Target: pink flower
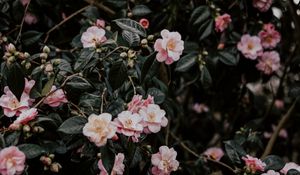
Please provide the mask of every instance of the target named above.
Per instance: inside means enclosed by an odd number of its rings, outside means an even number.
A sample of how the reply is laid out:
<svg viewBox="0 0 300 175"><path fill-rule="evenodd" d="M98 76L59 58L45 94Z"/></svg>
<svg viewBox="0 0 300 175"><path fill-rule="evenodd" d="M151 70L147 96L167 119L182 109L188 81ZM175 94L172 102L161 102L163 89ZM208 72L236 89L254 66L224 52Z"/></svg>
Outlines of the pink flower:
<svg viewBox="0 0 300 175"><path fill-rule="evenodd" d="M97 19L96 22L96 24L95 25L99 28L105 28L105 21L101 19Z"/></svg>
<svg viewBox="0 0 300 175"><path fill-rule="evenodd" d="M253 157L249 155L246 155L246 157L242 157L242 158L245 162L247 170L248 171L252 173L254 173L258 171L264 171L264 169L266 165L266 164L261 161L260 159Z"/></svg>
<svg viewBox="0 0 300 175"><path fill-rule="evenodd" d="M33 14L29 12L27 12L24 19L25 23L27 23L29 25L36 24L38 21L37 17Z"/></svg>
<svg viewBox="0 0 300 175"><path fill-rule="evenodd" d="M200 103L196 103L194 104L192 109L197 113L199 114L204 112L208 112L209 110L208 106L202 103L198 104Z"/></svg>
<svg viewBox="0 0 300 175"><path fill-rule="evenodd" d="M239 42L237 46L239 51L241 51L243 55L247 58L254 60L259 56L262 55L263 49L262 47L260 38L256 36L251 36L248 34L244 34L246 35L243 35L240 42Z"/></svg>
<svg viewBox="0 0 300 175"><path fill-rule="evenodd" d="M259 10L259 11L264 12L269 11L267 10L271 7L272 3L273 0L253 0L253 6Z"/></svg>
<svg viewBox="0 0 300 175"><path fill-rule="evenodd" d="M212 148L208 148L203 154L213 159L218 161L223 157L224 153L222 149L217 147L210 147Z"/></svg>
<svg viewBox="0 0 300 175"><path fill-rule="evenodd" d="M279 32L275 30L275 28L273 24L269 23L270 24L264 24L263 29L263 30L259 32L258 36L260 37L262 46L265 48L271 48L269 49L275 48L278 43L280 42L281 38L281 36Z"/></svg>
<svg viewBox="0 0 300 175"><path fill-rule="evenodd" d="M299 165L293 162L288 162L290 163L286 163L284 167L280 170L280 172L286 175L289 170L294 169L299 169Z"/></svg>
<svg viewBox="0 0 300 175"><path fill-rule="evenodd" d="M107 113L103 113L99 115L92 114L89 116L88 121L83 128L83 135L85 135L91 142L95 143L96 146L101 147L99 146L104 146L107 142L107 140L112 138L115 135L116 131L117 128L111 123L112 118L111 114Z"/></svg>
<svg viewBox="0 0 300 175"><path fill-rule="evenodd" d="M175 61L179 60L180 56L181 55L184 48L184 43L181 39L181 35L177 32L169 32L169 31L165 29L161 31L161 33L162 39L157 39L155 42L154 47L155 51L158 51L158 55L157 53L156 58L159 62L164 62L168 65L173 63Z"/></svg>
<svg viewBox="0 0 300 175"><path fill-rule="evenodd" d="M143 28L147 29L149 26L149 21L147 19L143 18L141 19L140 19L139 23Z"/></svg>
<svg viewBox="0 0 300 175"><path fill-rule="evenodd" d="M124 111L119 114L118 113L118 117L114 119L114 122L117 127L117 132L120 133L124 134L126 136L132 137L133 141L137 142L138 140L138 138L143 130L142 119L138 114L134 113L134 114L130 111Z"/></svg>
<svg viewBox="0 0 300 175"><path fill-rule="evenodd" d="M274 171L275 170L268 170L267 173L260 174L263 175L281 175L279 173Z"/></svg>
<svg viewBox="0 0 300 175"><path fill-rule="evenodd" d="M107 38L105 36L105 30L96 26L91 26L93 27L89 27L86 32L83 32L81 39L81 41L83 45L84 48L91 47L96 47L98 46L107 40Z"/></svg>
<svg viewBox="0 0 300 175"><path fill-rule="evenodd" d="M112 175L123 175L123 174L125 170L124 159L125 157L123 153L118 153L115 157L115 159L111 174ZM108 175L108 173L103 164L102 160L100 159L98 162L98 167L100 170L100 175Z"/></svg>
<svg viewBox="0 0 300 175"><path fill-rule="evenodd" d="M139 112L140 115L143 119L144 132L148 134L149 133L156 133L160 131L161 129L161 127L166 127L168 123L168 119L165 116L166 112L159 107L159 106L155 104L151 104L146 107L142 108Z"/></svg>
<svg viewBox="0 0 300 175"><path fill-rule="evenodd" d="M19 150L16 146L11 146L6 148L5 148L0 151L0 174L3 175L20 175L24 171L25 165L25 160L26 158L24 153Z"/></svg>
<svg viewBox="0 0 300 175"><path fill-rule="evenodd" d="M21 4L24 6L26 6L28 4L30 0L20 0Z"/></svg>
<svg viewBox="0 0 300 175"><path fill-rule="evenodd" d="M259 61L257 65L256 66L257 69L268 75L276 71L280 68L280 59L279 54L275 51L272 51L268 52L264 52L263 55L257 60Z"/></svg>
<svg viewBox="0 0 300 175"><path fill-rule="evenodd" d="M274 104L276 108L281 109L285 108L284 107L284 101L279 99L276 99Z"/></svg>
<svg viewBox="0 0 300 175"><path fill-rule="evenodd" d="M146 107L150 104L153 104L154 102L154 98L150 95L149 94L146 100L143 100L141 95L134 95L131 101L127 104L128 110L134 113L138 113L139 111L142 107Z"/></svg>
<svg viewBox="0 0 300 175"><path fill-rule="evenodd" d="M232 19L231 21L231 16L228 14L226 13L222 15L215 18L215 30L218 32L223 32L228 26L231 23Z"/></svg>
<svg viewBox="0 0 300 175"><path fill-rule="evenodd" d="M152 166L153 164L152 170L151 170L153 175L171 175L169 174L173 171L177 171L178 167L179 167L179 163L176 159L177 153L173 148L169 148L166 146L161 146L158 153L152 155L151 160Z"/></svg>
<svg viewBox="0 0 300 175"><path fill-rule="evenodd" d="M68 101L63 90L61 89L59 89L57 90L56 86L53 85L50 92L50 96L49 94L44 100L43 103L46 104L47 104L52 107L57 107L61 105L61 103L67 103Z"/></svg>
<svg viewBox="0 0 300 175"><path fill-rule="evenodd" d="M36 108L32 108L27 110L22 111L18 118L8 127L11 129L15 129L13 130L20 128L21 125L25 125L26 124L30 121L35 119L38 113L37 109Z"/></svg>

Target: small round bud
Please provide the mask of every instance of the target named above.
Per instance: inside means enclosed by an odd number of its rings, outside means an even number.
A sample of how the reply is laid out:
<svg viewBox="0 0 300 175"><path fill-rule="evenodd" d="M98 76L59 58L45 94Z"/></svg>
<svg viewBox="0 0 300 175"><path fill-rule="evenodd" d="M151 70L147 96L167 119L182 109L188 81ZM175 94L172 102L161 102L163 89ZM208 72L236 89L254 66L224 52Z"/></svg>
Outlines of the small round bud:
<svg viewBox="0 0 300 175"><path fill-rule="evenodd" d="M141 42L142 45L147 45L148 43L147 39L142 39Z"/></svg>
<svg viewBox="0 0 300 175"><path fill-rule="evenodd" d="M58 58L53 61L53 65L59 65L61 63L61 59Z"/></svg>
<svg viewBox="0 0 300 175"><path fill-rule="evenodd" d="M10 56L7 60L10 64L11 63L15 62L15 57L14 56Z"/></svg>
<svg viewBox="0 0 300 175"><path fill-rule="evenodd" d="M31 129L29 125L24 125L23 128L23 132L30 132Z"/></svg>
<svg viewBox="0 0 300 175"><path fill-rule="evenodd" d="M50 48L48 46L44 46L43 48L43 52L49 54L50 52Z"/></svg>
<svg viewBox="0 0 300 175"><path fill-rule="evenodd" d="M133 58L136 54L136 52L135 51L130 49L128 52L128 56L129 58Z"/></svg>
<svg viewBox="0 0 300 175"><path fill-rule="evenodd" d="M129 59L127 65L131 68L135 67L134 66L134 60L133 59Z"/></svg>
<svg viewBox="0 0 300 175"><path fill-rule="evenodd" d="M6 48L7 51L11 53L12 53L16 52L16 48L15 47L11 42Z"/></svg>
<svg viewBox="0 0 300 175"><path fill-rule="evenodd" d="M14 56L18 57L22 54L20 52L16 51L15 53L14 51Z"/></svg>
<svg viewBox="0 0 300 175"><path fill-rule="evenodd" d="M24 59L21 63L21 65L25 66L26 62Z"/></svg>
<svg viewBox="0 0 300 175"><path fill-rule="evenodd" d="M55 155L53 154L49 154L49 156L48 157L52 159L56 158L55 157Z"/></svg>
<svg viewBox="0 0 300 175"><path fill-rule="evenodd" d="M147 40L152 41L154 39L154 35L148 35Z"/></svg>
<svg viewBox="0 0 300 175"><path fill-rule="evenodd" d="M133 15L133 13L132 12L128 12L127 15L130 19Z"/></svg>
<svg viewBox="0 0 300 175"><path fill-rule="evenodd" d="M222 10L219 8L217 8L216 11L219 12Z"/></svg>
<svg viewBox="0 0 300 175"><path fill-rule="evenodd" d="M207 54L208 56L208 52L207 51L203 51L202 54L206 56Z"/></svg>
<svg viewBox="0 0 300 175"><path fill-rule="evenodd" d="M111 31L111 26L106 26L105 29L109 31Z"/></svg>
<svg viewBox="0 0 300 175"><path fill-rule="evenodd" d="M43 170L44 168L44 172L45 171L49 170L49 167L48 166L44 166Z"/></svg>
<svg viewBox="0 0 300 175"><path fill-rule="evenodd" d="M46 53L41 53L40 56L40 58L46 60L48 58L48 54Z"/></svg>
<svg viewBox="0 0 300 175"><path fill-rule="evenodd" d="M7 37L3 36L5 37L2 37L3 42L7 42L8 41Z"/></svg>
<svg viewBox="0 0 300 175"><path fill-rule="evenodd" d="M30 56L31 55L27 52L24 52L24 56L25 58L29 58Z"/></svg>
<svg viewBox="0 0 300 175"><path fill-rule="evenodd" d="M50 62L49 64L46 64L45 67L45 71L48 72L52 72L53 70L53 66Z"/></svg>
<svg viewBox="0 0 300 175"><path fill-rule="evenodd" d="M209 6L213 9L215 9L217 7L213 4L212 4Z"/></svg>
<svg viewBox="0 0 300 175"><path fill-rule="evenodd" d="M79 75L77 76L83 77L83 73L81 72L77 74Z"/></svg>
<svg viewBox="0 0 300 175"><path fill-rule="evenodd" d="M99 158L101 158L101 153L97 153L97 158L101 159Z"/></svg>
<svg viewBox="0 0 300 175"><path fill-rule="evenodd" d="M11 56L13 55L9 52L5 52L4 56L2 57L6 59L10 57Z"/></svg>
<svg viewBox="0 0 300 175"><path fill-rule="evenodd" d="M125 58L127 57L127 53L126 52L122 52L120 55L120 57Z"/></svg>
<svg viewBox="0 0 300 175"><path fill-rule="evenodd" d="M51 158L43 156L45 157L41 160L40 158L40 160L44 165L49 166L50 166L52 162Z"/></svg>
<svg viewBox="0 0 300 175"><path fill-rule="evenodd" d="M28 61L25 65L25 67L27 70L31 68L31 63L29 62Z"/></svg>
<svg viewBox="0 0 300 175"><path fill-rule="evenodd" d="M62 167L59 163L55 162L51 164L50 167L50 171L55 172L53 173L58 173L59 171Z"/></svg>

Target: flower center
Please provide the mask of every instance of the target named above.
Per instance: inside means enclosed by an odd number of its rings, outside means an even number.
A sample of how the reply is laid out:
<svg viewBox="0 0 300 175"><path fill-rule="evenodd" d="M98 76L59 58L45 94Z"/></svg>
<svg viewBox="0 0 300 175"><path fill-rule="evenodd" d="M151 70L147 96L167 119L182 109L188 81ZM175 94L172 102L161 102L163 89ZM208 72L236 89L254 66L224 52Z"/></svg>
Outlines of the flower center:
<svg viewBox="0 0 300 175"><path fill-rule="evenodd" d="M129 119L125 121L125 127L127 128L131 128L132 124L133 123L131 119Z"/></svg>
<svg viewBox="0 0 300 175"><path fill-rule="evenodd" d="M174 50L176 45L176 44L173 40L169 40L167 44L167 49L170 50Z"/></svg>
<svg viewBox="0 0 300 175"><path fill-rule="evenodd" d="M248 43L248 49L251 50L255 47L254 46L253 43L249 42L251 43Z"/></svg>
<svg viewBox="0 0 300 175"><path fill-rule="evenodd" d="M156 118L155 114L152 112L148 114L148 121L151 122L155 122L155 118Z"/></svg>
<svg viewBox="0 0 300 175"><path fill-rule="evenodd" d="M14 99L11 100L8 105L9 107L15 109L19 107L20 105L19 101L18 100L14 98Z"/></svg>

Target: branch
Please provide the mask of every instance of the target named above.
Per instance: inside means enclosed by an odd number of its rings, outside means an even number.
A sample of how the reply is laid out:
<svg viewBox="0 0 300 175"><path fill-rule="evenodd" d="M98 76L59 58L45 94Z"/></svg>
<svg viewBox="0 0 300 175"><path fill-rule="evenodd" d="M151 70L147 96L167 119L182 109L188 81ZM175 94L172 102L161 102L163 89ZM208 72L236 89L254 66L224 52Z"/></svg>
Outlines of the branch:
<svg viewBox="0 0 300 175"><path fill-rule="evenodd" d="M104 5L101 3L95 2L95 0L86 0L84 1L90 4L90 5L94 5L98 7L100 9L107 13L108 15L113 16L117 13L116 12L108 7Z"/></svg>
<svg viewBox="0 0 300 175"><path fill-rule="evenodd" d="M287 112L281 119L270 139L264 152L262 156L260 157L263 158L270 154L274 145L278 135L284 124L287 122L291 115L294 109L297 102L298 97L293 103L290 108L289 108Z"/></svg>
<svg viewBox="0 0 300 175"><path fill-rule="evenodd" d="M101 115L103 113L103 109L104 97L105 93L107 89L108 88L104 88L104 89L101 96L101 100L100 113Z"/></svg>
<svg viewBox="0 0 300 175"><path fill-rule="evenodd" d="M18 42L21 36L21 34L23 27L25 19L28 9L29 6L31 2L31 0L29 0L29 1L26 6L24 12L24 13L21 24L20 23L20 28L19 32L15 41L15 44Z"/></svg>
<svg viewBox="0 0 300 175"><path fill-rule="evenodd" d="M78 10L66 18L58 24L56 25L47 32L46 35L44 42L45 43L46 43L49 37L50 33L57 29L58 28L66 22L75 16L79 14L88 8L90 5L88 5Z"/></svg>

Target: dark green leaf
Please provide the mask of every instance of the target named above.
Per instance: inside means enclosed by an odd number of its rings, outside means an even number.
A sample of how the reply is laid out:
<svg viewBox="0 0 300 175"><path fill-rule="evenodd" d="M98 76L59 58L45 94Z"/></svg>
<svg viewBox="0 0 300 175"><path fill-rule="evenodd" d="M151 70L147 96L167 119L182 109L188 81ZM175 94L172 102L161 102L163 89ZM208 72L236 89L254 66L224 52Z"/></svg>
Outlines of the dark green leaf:
<svg viewBox="0 0 300 175"><path fill-rule="evenodd" d="M80 56L76 61L74 67L75 71L79 71L83 69L88 63L91 60L95 53L95 50L92 48L84 48L81 52Z"/></svg>
<svg viewBox="0 0 300 175"><path fill-rule="evenodd" d="M204 66L201 70L201 75L200 79L203 87L205 88L209 87L212 83L212 79L210 74L207 68Z"/></svg>
<svg viewBox="0 0 300 175"><path fill-rule="evenodd" d="M70 88L82 91L87 91L92 89L93 88L91 84L85 79L81 77L75 76L77 77L73 77L71 80L70 78L70 81L66 84L68 88L69 86Z"/></svg>
<svg viewBox="0 0 300 175"><path fill-rule="evenodd" d="M135 16L144 16L148 15L152 12L147 6L143 5L136 5L132 10L132 14Z"/></svg>
<svg viewBox="0 0 300 175"><path fill-rule="evenodd" d="M201 10L201 14L199 14L199 15L196 19L195 21L192 21L193 25L197 26L198 25L202 23L206 20L211 16L209 8L206 6L203 7L202 5L200 8L199 6L199 10Z"/></svg>
<svg viewBox="0 0 300 175"><path fill-rule="evenodd" d="M210 9L206 6L200 6L195 9L194 10L191 15L189 23L193 24L195 20L196 20L202 16L205 12L206 11L207 11Z"/></svg>
<svg viewBox="0 0 300 175"><path fill-rule="evenodd" d="M294 169L290 169L287 173L287 175L300 175L300 172L298 170Z"/></svg>
<svg viewBox="0 0 300 175"><path fill-rule="evenodd" d="M45 151L42 147L38 146L40 145L32 144L20 144L22 145L18 145L18 148L25 154L27 159L32 159L39 156L40 155L46 152Z"/></svg>
<svg viewBox="0 0 300 175"><path fill-rule="evenodd" d="M204 39L210 35L213 31L214 30L213 26L214 22L215 21L211 20L210 21L207 26L206 26L204 31L200 34L200 38L199 39L200 41Z"/></svg>
<svg viewBox="0 0 300 175"><path fill-rule="evenodd" d="M101 147L101 151L100 149L101 154L101 158L103 165L108 172L110 172L112 170L114 163L115 156L113 152L106 146L105 147Z"/></svg>
<svg viewBox="0 0 300 175"><path fill-rule="evenodd" d="M11 133L5 137L5 141L6 145L17 145L18 143L20 138L21 132L17 131Z"/></svg>
<svg viewBox="0 0 300 175"><path fill-rule="evenodd" d="M37 44L37 43L40 39L42 37L43 33L36 31L28 31L23 33L21 39L22 37L22 40L23 44L27 46L35 44Z"/></svg>
<svg viewBox="0 0 300 175"><path fill-rule="evenodd" d="M195 53L192 53L188 54L181 58L180 59L177 63L176 66L175 71L180 72L184 72L186 71L193 66L196 62L197 54Z"/></svg>
<svg viewBox="0 0 300 175"><path fill-rule="evenodd" d="M0 149L4 148L6 146L4 137L1 133L0 135Z"/></svg>
<svg viewBox="0 0 300 175"><path fill-rule="evenodd" d="M266 157L263 160L264 163L266 163L265 171L266 169L266 171L269 170L279 171L284 167L285 163L281 158L275 155L270 155Z"/></svg>
<svg viewBox="0 0 300 175"><path fill-rule="evenodd" d="M154 51L153 53L149 55L146 57L146 61L144 63L142 67L141 76L141 80L142 82L148 73L151 66L154 62L154 61L156 54Z"/></svg>
<svg viewBox="0 0 300 175"><path fill-rule="evenodd" d="M125 18L121 18L123 19L117 19L113 21L121 28L121 29L130 31L134 33L136 33L144 37L146 37L147 36L146 31L139 23L133 20Z"/></svg>
<svg viewBox="0 0 300 175"><path fill-rule="evenodd" d="M123 30L122 33L122 37L128 42L129 46L138 46L140 43L140 38L138 34L136 33L131 32L126 30Z"/></svg>
<svg viewBox="0 0 300 175"><path fill-rule="evenodd" d="M8 66L7 79L7 84L9 88L12 92L17 98L19 101L20 99L22 94L25 86L25 81L24 77L23 72L19 64L18 63L14 63L14 64Z"/></svg>
<svg viewBox="0 0 300 175"><path fill-rule="evenodd" d="M124 110L125 110L124 102L125 103L121 98L118 98L118 99L114 101L110 104L109 105L107 109L107 113L108 112L113 116L115 116Z"/></svg>
<svg viewBox="0 0 300 175"><path fill-rule="evenodd" d="M50 78L43 88L41 94L42 96L46 96L51 90L52 87L54 83L55 77L54 76Z"/></svg>
<svg viewBox="0 0 300 175"><path fill-rule="evenodd" d="M241 164L242 163L240 157L242 157L246 155L246 153L240 145L233 140L231 140L223 142L225 143L225 149L228 156L233 163Z"/></svg>
<svg viewBox="0 0 300 175"><path fill-rule="evenodd" d="M87 122L87 119L83 117L82 117L74 116L76 117L72 117L63 122L61 126L58 129L58 131L68 134L78 134L82 133L82 129Z"/></svg>
<svg viewBox="0 0 300 175"><path fill-rule="evenodd" d="M160 90L156 88L150 88L149 90L148 88L147 94L150 95L154 97L154 100L156 104L160 104L164 102L165 98L165 94Z"/></svg>
<svg viewBox="0 0 300 175"><path fill-rule="evenodd" d="M230 53L225 51L220 51L218 54L218 59L222 62L227 65L233 66L237 65L239 60L237 59L239 58Z"/></svg>
<svg viewBox="0 0 300 175"><path fill-rule="evenodd" d="M110 67L108 82L109 80L110 85L114 91L115 90L118 89L124 82L126 80L127 76L127 70L126 65L122 62L124 61L113 62L111 69Z"/></svg>

